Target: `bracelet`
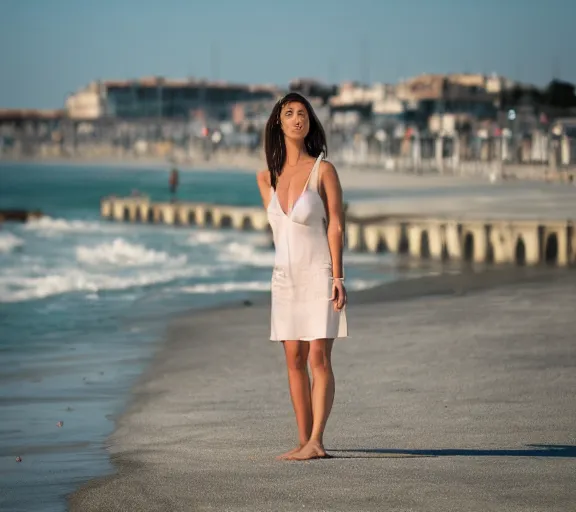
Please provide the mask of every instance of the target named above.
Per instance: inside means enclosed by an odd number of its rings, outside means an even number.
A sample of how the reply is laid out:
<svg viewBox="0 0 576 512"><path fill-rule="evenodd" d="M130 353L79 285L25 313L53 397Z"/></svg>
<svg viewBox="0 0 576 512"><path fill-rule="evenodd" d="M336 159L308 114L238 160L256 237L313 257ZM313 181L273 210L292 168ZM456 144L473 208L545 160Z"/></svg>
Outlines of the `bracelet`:
<svg viewBox="0 0 576 512"><path fill-rule="evenodd" d="M343 277L332 277L333 280L339 280L343 282L344 282L345 278Z"/></svg>

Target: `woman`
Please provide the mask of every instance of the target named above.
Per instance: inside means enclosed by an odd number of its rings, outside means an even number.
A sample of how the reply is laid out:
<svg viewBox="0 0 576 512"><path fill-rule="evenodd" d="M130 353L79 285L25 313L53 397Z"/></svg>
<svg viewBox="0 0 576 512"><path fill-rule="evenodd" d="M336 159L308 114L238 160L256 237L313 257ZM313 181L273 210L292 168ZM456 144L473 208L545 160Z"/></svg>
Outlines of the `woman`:
<svg viewBox="0 0 576 512"><path fill-rule="evenodd" d="M289 93L275 105L265 128L265 150L268 169L259 172L257 182L273 233L276 256L272 277L271 340L283 342L286 359L290 393L298 428L299 446L278 458L300 460L328 457L323 445L323 432L334 400L335 384L331 363L331 352L334 339L348 336L345 308L346 301L342 257L344 227L341 186L334 166L322 159L327 151L325 133L309 102L298 93ZM311 388L308 370L308 361L312 372L313 384Z"/></svg>

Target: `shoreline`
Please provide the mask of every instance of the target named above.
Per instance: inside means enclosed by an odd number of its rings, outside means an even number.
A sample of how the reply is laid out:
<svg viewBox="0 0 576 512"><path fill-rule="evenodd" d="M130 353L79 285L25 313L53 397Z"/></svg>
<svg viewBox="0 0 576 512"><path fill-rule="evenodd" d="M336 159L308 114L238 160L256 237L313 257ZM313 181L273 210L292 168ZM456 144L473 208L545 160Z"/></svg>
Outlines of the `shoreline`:
<svg viewBox="0 0 576 512"><path fill-rule="evenodd" d="M229 303L221 306L177 314L168 320L167 336L159 342L153 361L144 371L131 391L126 407L106 443L115 473L90 481L67 497L72 511L109 510L156 510L160 503L169 503L172 510L189 510L171 488L181 479L184 470L178 462L183 458L190 459L187 464L201 463L202 469L190 469L190 485L201 482L215 493L224 482L214 476L209 484L197 472L219 472L222 461L238 456L259 466L270 463L275 472L293 474L293 464L273 463L273 451L280 448L269 439L262 425L249 424L250 435L244 432L244 448L232 443L235 435L228 425L239 418L250 424L250 403L267 401L261 421L287 443L285 429L293 429L283 375L280 383L274 381L270 397L265 393L271 369L262 370L263 375L246 373L251 365L248 353L258 351L259 364L268 364L275 370L283 370L278 350L271 354L267 331L268 295L258 294L250 298L250 305ZM532 288L546 290L576 284L576 277L568 270L540 268L509 268L421 277L384 284L371 289L351 293L351 317L364 317L379 304L387 303L395 310L409 309L420 304L459 300L477 300L487 294L514 294ZM237 504L233 494L226 493L220 505L236 510L270 510L245 503ZM234 364L228 363L228 340L235 335L247 352L233 356ZM206 372L207 367L225 373L234 385L230 387L216 375L216 398L208 383L212 380ZM148 489L141 497L134 494L135 486L149 485L153 481L160 484L160 488ZM335 352L349 352L352 340L336 340ZM186 398L173 385L184 377L188 376ZM266 439L265 447L254 445L250 436ZM216 335L224 346L205 345ZM196 503L208 506L211 498L203 495ZM237 320L248 317L243 323L231 325L226 320ZM280 408L269 403L270 398L276 398ZM175 400L176 409L163 410ZM381 510L368 506L356 510ZM423 508L417 510L445 510L440 508ZM288 508L274 510L294 510L288 500ZM191 410L188 398L197 405ZM220 434L213 436L212 430L217 428ZM277 488L279 495L289 491ZM230 447L235 455L225 454ZM182 444L183 432L188 441ZM219 366L216 358L224 357ZM218 399L223 391L227 395Z"/></svg>
<svg viewBox="0 0 576 512"><path fill-rule="evenodd" d="M166 159L149 157L145 158L82 157L62 158L0 158L0 165L10 163L14 164L47 166L56 165L68 166L117 168L124 169L154 169L165 168L167 172L174 166L184 173L193 172L236 172L244 174L255 174L266 167L265 158L242 155L233 155L223 154L209 160L199 160L198 163L190 162L173 163ZM343 185L347 187L358 188L357 181L360 177L363 189L367 181L382 178L393 179L402 185L411 184L416 181L419 185L453 185L485 184L489 183L487 177L475 175L442 174L435 172L424 172L394 171L368 164L349 164L335 161L334 164L344 180ZM534 180L518 180L522 182L531 182ZM327 161L333 161L328 156Z"/></svg>
<svg viewBox="0 0 576 512"><path fill-rule="evenodd" d="M387 214L437 216L461 216L464 211L477 218L549 218L553 210L555 218L571 218L575 216L574 187L563 184L538 182L528 180L502 181L491 183L488 179L475 176L466 176L396 172L367 167L359 168L336 164L345 199L350 205L350 212L357 216L370 216ZM140 160L88 159L61 160L42 160L12 161L16 165L36 165L45 166L56 165L95 168L142 170L157 172L164 167L167 179L170 163L154 159ZM250 163L215 160L211 162L202 162L202 166L189 165L181 166L181 183L185 182L187 174L202 173L232 173L241 176L255 176L257 170L264 167L264 162L250 160ZM0 161L1 165L9 160Z"/></svg>
<svg viewBox="0 0 576 512"><path fill-rule="evenodd" d="M430 180L451 183L477 184L498 183L525 183L567 186L573 185L567 178L574 175L576 169L572 167L559 169L554 173L545 173L545 166L534 164L510 164L506 166L502 175L495 176L493 172L478 173L463 171L458 173L453 171L445 172L423 168L418 170L407 168L393 170L386 167L384 163L379 165L374 163L349 163L331 159L329 155L328 160L333 162L340 174L358 176L367 175L371 178L382 175L400 179L426 181ZM45 165L61 165L94 167L101 166L108 167L153 169L176 167L183 172L230 171L253 174L267 167L264 155L245 154L240 152L216 153L208 160L203 159L174 162L164 157L116 157L112 156L76 157L47 156L41 157L0 157L0 164L7 163ZM353 179L348 186L355 184Z"/></svg>
<svg viewBox="0 0 576 512"><path fill-rule="evenodd" d="M254 173L266 163L256 158L237 158L235 162L229 159L217 159L205 161L201 161L197 164L191 162L187 163L175 163L163 158L125 158L101 157L89 158L77 157L69 158L55 157L53 158L0 158L0 164L45 165L49 166L53 165L91 167L117 167L123 169L155 169L164 168L168 171L173 167L177 167L180 171L189 172L222 171L227 172L232 171L246 173ZM260 166L253 165L260 162Z"/></svg>

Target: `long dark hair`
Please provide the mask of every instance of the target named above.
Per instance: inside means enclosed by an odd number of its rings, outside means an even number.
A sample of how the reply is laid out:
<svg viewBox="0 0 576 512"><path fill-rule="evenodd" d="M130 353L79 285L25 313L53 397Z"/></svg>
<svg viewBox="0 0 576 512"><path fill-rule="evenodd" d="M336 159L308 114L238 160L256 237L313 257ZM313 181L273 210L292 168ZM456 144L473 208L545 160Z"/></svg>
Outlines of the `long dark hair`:
<svg viewBox="0 0 576 512"><path fill-rule="evenodd" d="M309 131L304 140L306 152L313 157L317 157L323 152L325 157L327 154L327 146L325 132L312 107L307 99L300 94L295 92L290 92L278 101L275 105L267 122L265 129L265 139L264 144L267 164L270 174L272 188L276 189L277 180L281 173L286 160L286 147L280 119L280 114L284 105L291 102L299 102L303 104L307 111L309 119Z"/></svg>

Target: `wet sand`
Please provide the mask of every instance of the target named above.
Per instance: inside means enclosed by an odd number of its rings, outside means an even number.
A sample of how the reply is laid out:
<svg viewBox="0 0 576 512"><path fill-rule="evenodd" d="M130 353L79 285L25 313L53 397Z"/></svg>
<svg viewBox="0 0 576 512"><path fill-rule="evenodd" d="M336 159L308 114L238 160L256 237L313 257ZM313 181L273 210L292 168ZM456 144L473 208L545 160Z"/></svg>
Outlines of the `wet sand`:
<svg viewBox="0 0 576 512"><path fill-rule="evenodd" d="M333 357L338 391L324 442L333 459L302 462L278 462L273 457L296 444L296 429L288 394L283 356L280 345L268 341L268 301L187 314L172 320L165 345L133 391L133 400L107 444L117 473L88 483L70 497L71 510L84 512L132 510L311 511L537 511L567 511L576 501L573 476L576 458L576 399L576 347L573 340L576 329L576 273L568 271L519 269L498 271L424 278L399 282L355 294L349 307L350 339L336 341Z"/></svg>

